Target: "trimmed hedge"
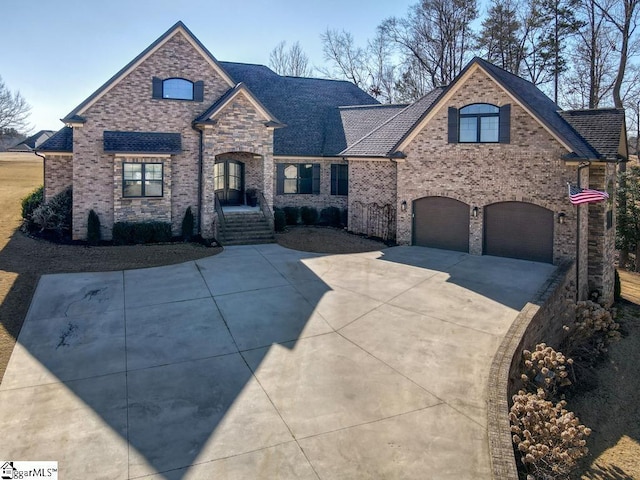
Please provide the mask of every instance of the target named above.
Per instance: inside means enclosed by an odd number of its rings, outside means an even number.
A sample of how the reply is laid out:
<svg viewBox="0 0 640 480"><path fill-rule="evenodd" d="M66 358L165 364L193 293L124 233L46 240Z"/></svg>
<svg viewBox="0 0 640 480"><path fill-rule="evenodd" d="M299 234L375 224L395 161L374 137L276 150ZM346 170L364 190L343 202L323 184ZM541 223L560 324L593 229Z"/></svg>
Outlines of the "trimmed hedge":
<svg viewBox="0 0 640 480"><path fill-rule="evenodd" d="M341 213L339 207L327 207L321 210L320 217L320 223L330 226L337 227L341 226Z"/></svg>
<svg viewBox="0 0 640 480"><path fill-rule="evenodd" d="M92 208L89 213L88 217L87 232L87 241L89 245L98 245L101 239L101 230L100 221L98 216Z"/></svg>
<svg viewBox="0 0 640 480"><path fill-rule="evenodd" d="M186 211L182 221L181 231L183 240L187 242L191 240L193 236L195 222L191 207L190 205Z"/></svg>
<svg viewBox="0 0 640 480"><path fill-rule="evenodd" d="M299 207L284 207L283 210L285 214L286 222L287 225L297 225L300 214L300 210Z"/></svg>
<svg viewBox="0 0 640 480"><path fill-rule="evenodd" d="M169 222L150 221L148 222L115 222L113 228L113 243L116 245L127 245L151 243L169 242L172 238L171 225Z"/></svg>
<svg viewBox="0 0 640 480"><path fill-rule="evenodd" d="M303 206L300 210L300 214L303 224L308 225L313 225L317 223L318 217L318 210L314 207Z"/></svg>
<svg viewBox="0 0 640 480"><path fill-rule="evenodd" d="M285 212L281 209L275 209L274 214L274 227L276 232L282 232L285 230L286 224L286 217Z"/></svg>

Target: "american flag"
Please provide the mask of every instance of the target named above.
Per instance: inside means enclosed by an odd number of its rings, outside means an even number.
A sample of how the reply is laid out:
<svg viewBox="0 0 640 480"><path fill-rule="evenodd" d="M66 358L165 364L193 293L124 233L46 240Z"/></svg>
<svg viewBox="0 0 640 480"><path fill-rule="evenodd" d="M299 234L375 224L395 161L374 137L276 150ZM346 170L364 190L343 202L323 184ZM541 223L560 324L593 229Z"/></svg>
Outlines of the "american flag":
<svg viewBox="0 0 640 480"><path fill-rule="evenodd" d="M609 198L608 193L601 191L590 189L585 189L575 186L568 184L569 188L569 196L571 204L577 205L585 203L589 203L603 201Z"/></svg>

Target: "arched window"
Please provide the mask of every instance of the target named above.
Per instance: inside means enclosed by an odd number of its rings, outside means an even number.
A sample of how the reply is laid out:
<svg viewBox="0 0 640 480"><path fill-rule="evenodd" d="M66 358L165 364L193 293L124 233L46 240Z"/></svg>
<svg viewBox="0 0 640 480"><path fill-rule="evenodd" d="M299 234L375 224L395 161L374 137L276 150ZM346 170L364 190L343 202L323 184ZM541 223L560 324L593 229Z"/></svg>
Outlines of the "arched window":
<svg viewBox="0 0 640 480"><path fill-rule="evenodd" d="M466 106L459 110L459 143L495 143L499 142L500 134L500 109L496 106L489 104L479 103Z"/></svg>
<svg viewBox="0 0 640 480"><path fill-rule="evenodd" d="M162 81L162 97L166 99L194 100L194 83L188 80L180 78L169 78Z"/></svg>

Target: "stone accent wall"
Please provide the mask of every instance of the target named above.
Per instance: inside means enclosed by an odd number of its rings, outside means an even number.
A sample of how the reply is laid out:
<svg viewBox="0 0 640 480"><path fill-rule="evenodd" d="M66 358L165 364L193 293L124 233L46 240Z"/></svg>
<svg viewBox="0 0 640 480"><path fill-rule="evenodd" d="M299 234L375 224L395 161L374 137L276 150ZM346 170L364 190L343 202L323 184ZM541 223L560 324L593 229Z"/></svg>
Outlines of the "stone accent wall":
<svg viewBox="0 0 640 480"><path fill-rule="evenodd" d="M588 184L589 188L610 192L610 197L608 201L588 204L588 220L589 224L588 231L588 285L589 293L595 292L603 298L597 298L607 305L613 304L615 242L615 198L616 168L614 164L594 164L589 168L590 172ZM613 216L611 224L607 229L607 211L611 211Z"/></svg>
<svg viewBox="0 0 640 480"><path fill-rule="evenodd" d="M114 222L127 221L132 222L153 221L172 222L172 167L171 158L135 157L116 157L114 163L113 181L114 185ZM123 163L163 163L163 197L137 197L133 198L123 197ZM181 226L182 216L178 219Z"/></svg>
<svg viewBox="0 0 640 480"><path fill-rule="evenodd" d="M266 120L244 95L240 94L214 119L218 122L212 126L205 128L203 143L203 181L202 232L204 238L213 238L214 232L213 224L215 207L214 168L216 157L224 157L235 158L245 163L245 184L247 188L252 187L257 188L262 191L269 205L273 207L273 129L265 126ZM258 155L260 159L253 158Z"/></svg>
<svg viewBox="0 0 640 480"><path fill-rule="evenodd" d="M44 163L44 199L47 201L73 183L72 154L47 154Z"/></svg>
<svg viewBox="0 0 640 480"><path fill-rule="evenodd" d="M575 316L574 306L575 290L575 264L571 262L563 262L553 275L541 289L532 303L527 303L509 329L495 355L490 368L488 391L488 433L493 479L498 480L517 480L518 476L512 443L512 437L508 415L512 397L520 387L520 367L523 349L533 349L536 344L544 342L557 349L564 337L562 327L568 319Z"/></svg>
<svg viewBox="0 0 640 480"><path fill-rule="evenodd" d="M286 194L274 196L274 204L276 208L290 207L300 207L305 206L318 208L318 214L324 208L333 206L342 209L347 208L348 204L348 200L353 193L355 188L351 180L351 172L349 172L349 196L337 195L331 195L331 164L347 164L347 161L338 158L316 159L311 160L303 158L287 160L278 159L273 163L278 164L320 164L320 194ZM274 182L273 187L275 193L277 179L274 174ZM274 166L274 172L278 169Z"/></svg>
<svg viewBox="0 0 640 480"><path fill-rule="evenodd" d="M89 210L93 208L98 214L105 229L103 238L109 239L114 218L114 157L103 152L103 134L104 130L125 131L154 131L180 133L182 140L182 153L172 158L171 172L172 176L171 216L174 234L179 234L182 216L187 207L197 205L198 176L199 134L191 128L191 121L202 113L229 89L229 85L220 77L209 63L193 47L182 33L178 32L163 46L122 79L94 104L81 114L87 121L81 128L74 128L74 150L73 173L74 196L73 239L83 239L86 235L86 223ZM152 77L166 78L180 77L195 81L204 80L204 102L152 99Z"/></svg>
<svg viewBox="0 0 640 480"><path fill-rule="evenodd" d="M554 263L575 257L576 221L576 209L568 202L566 182L576 179L576 167L566 166L561 156L568 152L551 134L480 70L476 70L453 96L435 112L432 119L405 149L406 161L398 161L398 202L407 201L408 210L398 215L398 243L407 244L411 243L412 216L411 207L414 200L427 196L446 196L479 208L479 217L470 220L470 253L482 255L483 223L484 207L497 202L516 201L533 203L554 212ZM487 103L499 106L511 103L511 144L447 144L448 106L460 108L473 103ZM559 212L566 213L565 222L562 226L555 221Z"/></svg>
<svg viewBox="0 0 640 480"><path fill-rule="evenodd" d="M369 234L371 229L365 214L359 206L364 205L366 206L376 204L380 206L391 205L391 217L394 218L400 210L399 202L401 201L397 195L397 171L396 162L389 160L349 160L349 230L355 233Z"/></svg>

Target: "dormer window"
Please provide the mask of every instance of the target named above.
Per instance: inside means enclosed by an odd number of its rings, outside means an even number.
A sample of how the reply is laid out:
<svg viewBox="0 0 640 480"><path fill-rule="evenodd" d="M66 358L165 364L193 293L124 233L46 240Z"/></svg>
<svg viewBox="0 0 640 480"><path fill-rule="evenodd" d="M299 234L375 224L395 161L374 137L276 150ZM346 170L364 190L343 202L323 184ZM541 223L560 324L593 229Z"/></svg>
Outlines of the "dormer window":
<svg viewBox="0 0 640 480"><path fill-rule="evenodd" d="M154 76L152 88L152 97L158 99L182 100L189 101L194 101L203 102L204 82L200 81L192 82L187 79L174 77L174 78L161 79Z"/></svg>
<svg viewBox="0 0 640 480"><path fill-rule="evenodd" d="M449 107L448 143L510 143L510 104L499 107L491 104L481 103L466 105L459 110L453 107Z"/></svg>
<svg viewBox="0 0 640 480"><path fill-rule="evenodd" d="M194 100L194 86L192 82L188 80L180 78L171 78L163 81L162 84L163 89L162 96L163 98L167 99Z"/></svg>

